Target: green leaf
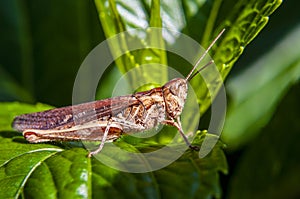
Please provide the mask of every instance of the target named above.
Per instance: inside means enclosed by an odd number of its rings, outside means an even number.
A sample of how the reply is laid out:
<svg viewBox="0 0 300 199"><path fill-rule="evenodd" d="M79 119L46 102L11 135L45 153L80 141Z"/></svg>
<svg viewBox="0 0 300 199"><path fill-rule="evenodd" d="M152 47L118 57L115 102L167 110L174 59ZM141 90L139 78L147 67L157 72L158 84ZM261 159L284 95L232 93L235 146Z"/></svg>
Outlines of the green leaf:
<svg viewBox="0 0 300 199"><path fill-rule="evenodd" d="M221 0L216 0L206 4L188 1L181 3L177 0L172 3L167 3L163 0L161 4L162 28L171 28L178 31L182 30L185 24L187 32L191 35L196 35L198 42L206 48L213 38L219 33L222 28L226 28L226 32L222 36L214 47L211 53L222 77L215 77L214 81L207 85L202 78L196 78L191 83L197 94L199 104L201 104L200 113L204 113L211 104L211 97L215 97L221 82L225 79L235 62L242 53L244 48L255 38L268 21L268 17L281 4L281 0L269 0L259 1L255 0L247 1L240 1L237 3L234 1L221 4ZM151 7L151 14L156 14L150 16L150 21L153 25L155 20L160 22L159 12L156 0L147 8L148 4L139 2L131 3L123 1L96 1L97 6L102 24L107 37L111 37L122 31L130 30L130 28L146 28L151 25L147 20L149 17L145 11L149 7ZM137 63L141 64L146 63L134 61L132 55L134 55L134 59L146 59L143 57L156 57L151 60L165 60L164 55L157 59L157 53L151 54L135 54L127 53L127 58L123 59L122 63L117 62L118 67L124 73L135 67ZM202 28L200 31L194 28L194 23L188 23L194 20L192 17L197 17L197 10L201 15L201 21ZM142 77L152 83L151 78L158 78L150 74ZM170 41L176 41L176 36L171 39L164 35L164 40L170 44ZM124 40L121 47L127 50L128 42ZM206 86L209 86L216 93L209 93ZM121 48L117 45L115 47L111 47L113 52ZM179 9L181 4L184 6L186 12ZM177 15L172 12L174 8L178 10ZM189 51L190 47L186 46L181 47ZM134 36L138 35L135 29L132 34ZM187 66L184 73L190 70ZM159 62L157 63L165 64L165 61ZM137 15L143 12L146 15ZM191 54L194 54L193 49L191 49Z"/></svg>
<svg viewBox="0 0 300 199"><path fill-rule="evenodd" d="M300 77L300 58L298 50L300 47L300 41L299 37L300 31L300 26L297 27L289 32L272 50L268 52L239 75L229 81L227 85L227 90L231 97L232 102L227 115L226 122L222 136L224 140L228 145L232 149L240 146L255 137L262 127L265 126L272 116L278 104L287 91Z"/></svg>
<svg viewBox="0 0 300 199"><path fill-rule="evenodd" d="M210 8L211 10L207 17L205 31L202 35L201 44L205 47L207 47L212 39L219 33L222 28L226 28L225 32L213 48L211 53L214 60L220 73L221 77L217 77L208 85L200 78L198 78L192 82L192 86L197 92L198 100L201 105L200 112L204 113L211 104L210 97L214 98L221 84L226 77L234 64L243 52L244 48L253 40L267 23L270 15L278 8L282 1L280 0L267 0L233 1L229 1L223 2L222 6L220 6L221 0L214 0ZM208 93L207 86L211 87L216 93Z"/></svg>
<svg viewBox="0 0 300 199"><path fill-rule="evenodd" d="M43 162L43 161L52 156L58 152L63 150L51 145L43 144L27 144L24 139L17 136L15 132L1 131L0 146L1 155L0 162L0 187L1 191L0 196L2 198L17 198L21 194L23 190L26 185L27 181L36 170ZM40 177L47 179L51 178L51 177L44 175ZM36 190L41 190L45 188L43 187ZM51 188L48 190L51 191Z"/></svg>
<svg viewBox="0 0 300 199"><path fill-rule="evenodd" d="M221 192L219 184L219 172L227 173L227 166L222 143L218 143L208 156L200 160L197 152L189 150L178 160L174 162L170 165L160 170L141 174L135 174L124 172L120 172L105 165L94 158L91 159L87 157L87 151L82 148L75 148L63 149L57 146L48 144L29 144L15 132L7 131L0 131L0 148L1 152L0 165L0 198L16 198L20 196L27 198L89 198L97 196L103 198L119 197L151 198L164 197L181 198L185 196L192 198L206 198L213 197L220 198ZM214 136L209 134L205 136L205 131L198 134L194 144L201 145L204 137ZM136 150L145 152L160 145L149 145L137 146ZM177 183L179 173L182 179Z"/></svg>
<svg viewBox="0 0 300 199"><path fill-rule="evenodd" d="M33 173L28 179L23 194L28 197L33 198L39 198L47 195L52 197L57 195L60 198L89 198L91 194L90 170L90 160L86 156L86 152L84 149L74 148L73 149L64 151L60 150L61 152L56 154L53 156L49 156L42 160L42 164L37 167ZM38 189L40 181L45 183L44 189Z"/></svg>
<svg viewBox="0 0 300 199"><path fill-rule="evenodd" d="M300 170L299 171L300 163L299 148L300 140L300 136L299 132L300 126L299 122L300 118L299 113L300 108L299 101L300 97L299 93L300 85L299 83L290 89L287 95L278 107L276 113L268 125L264 128L262 130L261 134L248 145L242 158L238 161L229 184L228 193L228 198L235 199L243 198L246 199L254 198L258 199L271 198L275 199L288 198L299 198L300 194L299 188Z"/></svg>
<svg viewBox="0 0 300 199"><path fill-rule="evenodd" d="M164 49L164 43L162 37L162 33L149 34L148 39L143 36L147 34L145 28L149 26L160 28L161 26L160 9L160 5L158 0L153 1L151 5L151 11L150 22L147 21L148 17L145 11L144 4L138 1L129 2L127 1L113 1L111 0L107 1L95 0L96 5L99 13L99 17L104 31L107 38L118 35L121 35L119 40L114 42L110 42L110 48L112 53L116 59L115 61L120 71L124 74L135 67L137 68L142 65L155 62L159 64L166 65L166 52L161 49ZM134 86L141 78L147 80L148 82L167 81L167 70L162 69L159 74L153 74L150 76L140 71L140 76L132 75L129 80L132 87L136 89ZM132 52L130 49L130 42L140 42L144 48ZM160 49L153 49L148 47L156 44ZM125 31L130 31L126 34L122 33ZM138 30L132 28L143 28ZM137 37L141 40L133 39ZM118 55L124 55L122 56L118 58Z"/></svg>
<svg viewBox="0 0 300 199"><path fill-rule="evenodd" d="M203 159L199 159L197 152L189 151L183 155L180 159L169 166L161 170L149 173L141 174L132 174L120 172L110 168L104 165L95 159L91 159L87 158L87 150L79 148L63 149L55 145L43 144L28 144L20 135L10 131L0 131L0 151L2 149L0 167L0 189L5 191L0 193L1 198L6 198L17 197L21 195L25 197L36 198L44 197L51 198L58 196L60 198L88 198L92 195L106 197L113 195L121 197L122 196L148 197L150 198L161 196L176 197L182 191L192 197L199 195L204 198L212 196L220 197L221 191L219 186L218 172L227 172L227 166L225 157L222 148L222 144L218 144L211 153ZM12 122L7 120L7 118L11 118L15 115L27 112L44 110L51 107L44 105L29 105L18 103L2 103L1 108L6 115L2 114L1 118L6 120L6 124L1 125L2 129L9 130L8 125ZM178 171L183 175L182 179L187 183L183 185L171 183L176 181ZM201 145L205 134L203 133L199 135L194 144ZM149 146L153 146L153 142L148 145L141 145L138 150L145 151ZM189 189L191 184L193 184L193 189ZM219 164L214 164L214 162L219 162ZM156 144L156 147L161 146Z"/></svg>

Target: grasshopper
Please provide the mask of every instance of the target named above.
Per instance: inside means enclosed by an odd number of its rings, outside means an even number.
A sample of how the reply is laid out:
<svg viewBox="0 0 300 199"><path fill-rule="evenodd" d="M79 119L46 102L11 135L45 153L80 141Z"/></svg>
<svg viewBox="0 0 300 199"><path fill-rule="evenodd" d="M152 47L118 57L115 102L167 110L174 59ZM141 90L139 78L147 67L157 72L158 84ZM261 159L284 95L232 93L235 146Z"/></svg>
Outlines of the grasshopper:
<svg viewBox="0 0 300 199"><path fill-rule="evenodd" d="M157 87L147 91L140 92L130 95L120 96L76 105L53 109L45 111L20 115L15 117L12 125L15 130L22 132L25 139L31 143L36 143L52 141L102 141L95 151L89 152L88 156L90 157L100 152L104 146L104 143L113 141L117 139L124 133L132 133L145 131L156 127L160 124L165 125L170 125L177 128L187 145L194 150L199 150L198 146L192 146L185 135L181 126L180 117L187 97L188 83L194 76L207 66L214 62L212 60L203 67L194 73L197 67L225 30L224 28L212 42L193 67L186 78L176 78L171 80L161 87Z"/></svg>

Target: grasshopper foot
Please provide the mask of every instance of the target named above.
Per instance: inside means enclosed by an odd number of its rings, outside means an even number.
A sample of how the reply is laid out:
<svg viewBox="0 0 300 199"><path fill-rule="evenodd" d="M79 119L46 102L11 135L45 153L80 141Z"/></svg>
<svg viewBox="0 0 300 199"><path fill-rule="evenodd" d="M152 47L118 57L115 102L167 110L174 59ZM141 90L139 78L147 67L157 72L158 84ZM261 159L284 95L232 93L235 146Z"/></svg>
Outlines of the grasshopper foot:
<svg viewBox="0 0 300 199"><path fill-rule="evenodd" d="M196 151L200 151L200 147L193 145L189 145L189 148L192 150Z"/></svg>

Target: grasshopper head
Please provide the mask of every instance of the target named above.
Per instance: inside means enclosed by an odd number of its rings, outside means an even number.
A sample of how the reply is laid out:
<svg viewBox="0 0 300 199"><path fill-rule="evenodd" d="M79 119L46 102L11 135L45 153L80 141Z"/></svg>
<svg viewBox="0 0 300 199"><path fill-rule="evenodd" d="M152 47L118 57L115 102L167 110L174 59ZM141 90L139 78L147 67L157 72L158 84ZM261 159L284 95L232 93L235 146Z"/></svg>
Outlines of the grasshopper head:
<svg viewBox="0 0 300 199"><path fill-rule="evenodd" d="M166 111L169 117L172 118L176 118L181 114L186 100L188 87L187 86L187 81L184 79L179 78L175 78L170 81L163 86L163 94L166 106Z"/></svg>

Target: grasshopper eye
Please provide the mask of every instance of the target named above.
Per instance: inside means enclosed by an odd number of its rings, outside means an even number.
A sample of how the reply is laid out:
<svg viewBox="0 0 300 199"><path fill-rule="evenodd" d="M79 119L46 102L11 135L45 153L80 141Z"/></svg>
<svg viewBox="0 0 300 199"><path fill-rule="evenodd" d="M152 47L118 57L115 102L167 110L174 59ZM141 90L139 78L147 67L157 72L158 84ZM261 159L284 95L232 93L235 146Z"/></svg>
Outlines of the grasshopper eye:
<svg viewBox="0 0 300 199"><path fill-rule="evenodd" d="M187 86L186 82L182 81L178 81L176 82L172 85L171 85L169 89L170 89L170 93L174 95L175 96L176 96L181 99L184 99L185 101L187 90Z"/></svg>
<svg viewBox="0 0 300 199"><path fill-rule="evenodd" d="M170 93L173 95L178 96L178 89L176 88L173 87L175 86L171 86L169 89Z"/></svg>
<svg viewBox="0 0 300 199"><path fill-rule="evenodd" d="M181 95L186 93L187 89L186 81L183 79L178 78L174 79L167 83L164 87L169 89L168 90L172 95L180 97Z"/></svg>

